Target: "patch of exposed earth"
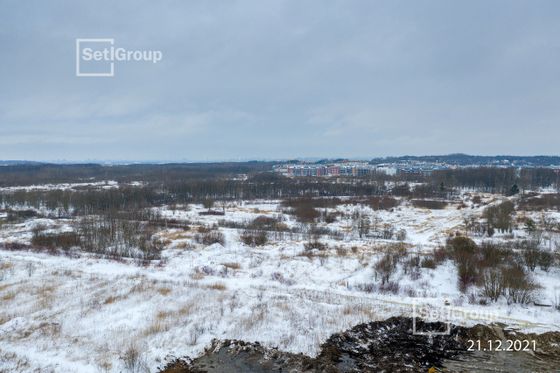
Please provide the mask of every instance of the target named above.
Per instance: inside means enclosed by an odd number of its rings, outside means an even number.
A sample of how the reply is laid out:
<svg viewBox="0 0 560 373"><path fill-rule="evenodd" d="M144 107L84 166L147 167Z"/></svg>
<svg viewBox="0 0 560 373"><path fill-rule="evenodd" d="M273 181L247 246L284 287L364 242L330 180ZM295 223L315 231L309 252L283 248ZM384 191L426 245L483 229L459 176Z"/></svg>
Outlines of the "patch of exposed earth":
<svg viewBox="0 0 560 373"><path fill-rule="evenodd" d="M560 372L560 332L550 332L542 334L525 334L508 329L504 325L476 326L469 328L451 325L447 335L414 335L412 318L394 317L386 320L360 324L347 331L332 335L321 347L321 352L314 358L300 354L287 353L274 348L267 348L259 344L233 340L215 341L200 357L175 359L159 371L163 373L215 373L248 372L262 373L269 372L510 372ZM470 340L481 340L481 350L488 347L487 340L535 340L536 349L527 351L468 351ZM443 332L447 330L448 325L443 323L425 323L419 320L416 325L417 331Z"/></svg>

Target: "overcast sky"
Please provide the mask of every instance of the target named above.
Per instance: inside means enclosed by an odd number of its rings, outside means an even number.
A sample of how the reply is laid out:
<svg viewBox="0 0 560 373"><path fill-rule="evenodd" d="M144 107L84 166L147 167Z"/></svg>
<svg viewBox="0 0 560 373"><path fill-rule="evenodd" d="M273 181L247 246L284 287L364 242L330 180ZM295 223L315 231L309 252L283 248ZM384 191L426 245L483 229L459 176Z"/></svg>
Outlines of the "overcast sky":
<svg viewBox="0 0 560 373"><path fill-rule="evenodd" d="M468 153L472 154L559 155L560 132L560 1L391 1L267 0L241 1L38 1L0 0L0 159L55 160L213 160L270 159L304 157L369 157L386 155ZM163 51L162 62L115 62L115 77L76 77L76 38L115 38L115 47Z"/></svg>

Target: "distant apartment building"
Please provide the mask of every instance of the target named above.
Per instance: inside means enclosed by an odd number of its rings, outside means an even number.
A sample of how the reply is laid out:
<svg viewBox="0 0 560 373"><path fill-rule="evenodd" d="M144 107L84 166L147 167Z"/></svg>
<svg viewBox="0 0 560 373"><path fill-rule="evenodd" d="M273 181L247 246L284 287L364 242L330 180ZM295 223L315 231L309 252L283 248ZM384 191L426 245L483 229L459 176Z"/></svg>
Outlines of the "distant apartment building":
<svg viewBox="0 0 560 373"><path fill-rule="evenodd" d="M371 165L367 163L359 162L345 162L347 163L333 164L301 164L279 165L275 167L276 172L281 173L289 177L309 177L350 176L356 177L363 176L379 172L390 174L394 174L393 170L387 167L380 167L376 165Z"/></svg>

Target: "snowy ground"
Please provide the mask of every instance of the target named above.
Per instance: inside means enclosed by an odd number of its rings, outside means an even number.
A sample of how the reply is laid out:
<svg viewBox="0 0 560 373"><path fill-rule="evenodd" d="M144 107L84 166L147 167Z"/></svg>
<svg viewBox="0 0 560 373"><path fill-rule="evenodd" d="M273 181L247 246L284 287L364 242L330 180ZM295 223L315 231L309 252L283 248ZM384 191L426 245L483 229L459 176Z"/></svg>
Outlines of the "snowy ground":
<svg viewBox="0 0 560 373"><path fill-rule="evenodd" d="M85 254L75 258L20 251L0 251L0 371L83 372L123 372L127 351L137 350L146 367L153 371L171 356L197 355L214 338L231 338L256 341L288 351L315 355L321 343L330 335L364 321L379 320L396 315L411 315L417 302L424 311L428 306L432 319L446 315L447 320L466 325L484 322L498 321L526 331L560 330L560 312L549 307L511 306L501 303L485 306L469 304L457 288L457 272L452 262L446 262L435 269L423 269L419 279L412 279L400 270L393 277L401 286L398 294L366 293L360 286L374 281L373 266L381 255L380 251L390 242L371 238L360 239L351 232L351 221L342 219L328 226L347 233L341 240L323 240L344 250L330 249L326 255L316 257L303 255L303 241L297 237L274 242L260 248L247 247L239 242L239 231L229 228L218 228L225 236L225 246L214 244L206 247L193 241L194 230L166 229L159 234L170 242L163 254L164 260L146 267L140 267L132 262L99 259ZM363 212L407 231L406 250L425 253L444 242L449 233L460 229L465 216L480 215L482 207L459 209L454 205L442 210L417 209L405 203L391 212L359 207ZM191 226L213 224L222 219L245 223L261 215L276 216L281 213L277 200L227 206L225 216L199 216L202 206L181 206L177 210L161 209L163 215L190 222ZM0 231L0 241L29 241L32 227L38 223L56 230L69 229L66 221L43 219L37 221L5 226ZM546 273L536 269L535 278L543 286L540 297L543 303L551 303L560 292L560 272L555 268ZM343 205L338 210L351 212L356 206ZM286 217L287 226L298 225L291 217Z"/></svg>

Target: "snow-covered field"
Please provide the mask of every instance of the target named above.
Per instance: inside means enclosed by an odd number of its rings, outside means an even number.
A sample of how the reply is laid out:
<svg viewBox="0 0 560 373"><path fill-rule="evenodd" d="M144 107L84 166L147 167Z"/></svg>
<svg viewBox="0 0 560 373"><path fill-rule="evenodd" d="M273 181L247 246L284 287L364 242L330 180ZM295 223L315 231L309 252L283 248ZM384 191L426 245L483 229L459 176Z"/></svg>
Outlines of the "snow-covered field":
<svg viewBox="0 0 560 373"><path fill-rule="evenodd" d="M215 244L205 246L194 241L196 226L217 224L221 220L246 223L259 216L282 216L289 228L298 225L292 216L282 215L278 201L241 202L226 207L224 216L198 215L205 208L195 205L159 209L162 216L190 222L191 230L164 229L157 234L168 243L162 259L147 266L140 266L129 260L115 261L82 254L78 257L55 256L25 251L0 251L0 372L122 372L132 351L137 351L140 363L152 372L168 358L199 354L213 338L256 341L288 351L314 355L327 337L361 322L384 319L396 315L412 315L416 303L434 318L446 315L448 321L466 325L496 321L527 331L560 330L560 312L551 307L508 305L502 302L486 305L470 304L457 287L457 273L454 263L446 261L435 269L422 268L419 278L413 279L400 268L391 278L401 286L396 294L364 291L364 285L375 282L374 266L384 250L396 242L369 237L359 238L349 218L341 218L327 226L344 233L340 239L322 238L331 247L321 255L304 255L304 239L296 235L273 240L263 247L250 247L240 243L238 229L218 227L225 237L225 245ZM453 204L442 210L419 209L404 203L392 211L375 211L363 206L341 205L336 210L350 214L354 210L406 231L405 246L409 252L424 254L443 244L450 233L463 230L462 223L470 216L480 216L483 206L475 206L459 209ZM34 224L41 224L51 230L67 230L69 222L64 220L37 219L18 224L5 224L0 231L0 242L16 241L29 242ZM545 272L537 268L533 278L543 286L539 295L541 303L552 304L560 293L560 272L557 267ZM522 236L526 233L521 229L513 231L513 236ZM550 216L556 220L559 214L550 212ZM498 235L495 240L509 239Z"/></svg>

